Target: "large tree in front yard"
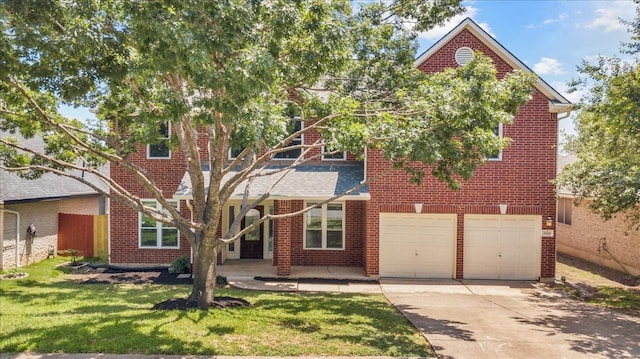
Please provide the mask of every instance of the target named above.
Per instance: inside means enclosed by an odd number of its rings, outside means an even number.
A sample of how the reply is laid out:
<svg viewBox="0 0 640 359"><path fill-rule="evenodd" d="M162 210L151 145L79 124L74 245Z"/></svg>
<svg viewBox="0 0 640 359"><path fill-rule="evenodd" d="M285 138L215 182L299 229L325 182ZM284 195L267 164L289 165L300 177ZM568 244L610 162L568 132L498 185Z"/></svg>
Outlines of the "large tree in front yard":
<svg viewBox="0 0 640 359"><path fill-rule="evenodd" d="M579 113L576 120L577 134L567 138L566 150L576 155L577 160L564 168L558 179L559 185L567 189L576 196L578 202L589 198L591 210L607 219L619 214L624 215L631 226L640 226L640 64L637 59L640 49L640 8L636 8L636 20L626 23L632 35L632 42L622 45L622 53L628 55L626 60L620 57L609 58L601 57L595 62L584 62L579 68L582 77L573 83L574 89L587 89L579 105Z"/></svg>
<svg viewBox="0 0 640 359"><path fill-rule="evenodd" d="M3 1L0 10L0 129L45 137L47 152L35 153L9 138L0 139L1 168L34 177L46 170L91 184L67 169L74 168L99 177L109 188L108 197L163 223L176 227L192 246L196 271L190 299L206 309L213 302L215 286L215 260L219 250L253 228L238 231L243 215L270 196L268 190L258 200L246 197L228 233L216 237L221 210L236 189L249 187L255 178L265 175L264 168L275 154L298 148L301 156L279 170L281 174L310 160L309 151L322 146L361 155L366 147L378 149L399 168L405 168L418 183L429 167L431 174L457 188L461 179L468 179L487 156L508 145L492 131L500 123L511 121L517 109L529 99L534 77L517 71L499 80L489 58L478 56L466 66L426 76L414 67L417 32L424 31L463 11L458 0L436 1L399 0L352 7L349 1L234 0L188 1ZM192 213L185 218L172 206L143 165L129 159L139 144L158 144L168 123L172 131L169 146L184 153L192 191ZM164 209L145 207L140 198L96 170L105 163L125 169ZM95 108L97 124L66 118L57 110L61 103ZM308 131L320 131L325 141L291 145L291 140ZM301 131L291 133L293 121L306 121ZM240 152L234 161L227 161L229 149ZM261 221L295 214L265 215Z"/></svg>

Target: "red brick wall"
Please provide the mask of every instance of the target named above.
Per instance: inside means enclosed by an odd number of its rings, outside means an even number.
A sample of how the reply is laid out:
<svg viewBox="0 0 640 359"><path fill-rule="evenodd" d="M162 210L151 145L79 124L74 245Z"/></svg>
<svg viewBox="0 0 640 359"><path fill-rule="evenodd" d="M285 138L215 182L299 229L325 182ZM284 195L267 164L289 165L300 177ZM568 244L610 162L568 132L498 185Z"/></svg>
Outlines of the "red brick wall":
<svg viewBox="0 0 640 359"><path fill-rule="evenodd" d="M347 201L344 208L345 214L345 226L344 230L345 246L345 250L317 250L319 249L307 250L304 249L304 216L299 216L292 218L291 225L291 257L292 265L297 266L313 266L320 265L361 267L363 264L363 238L364 204L362 201ZM304 201L292 201L292 211L297 211L303 209Z"/></svg>
<svg viewBox="0 0 640 359"><path fill-rule="evenodd" d="M138 248L139 236L138 212L111 200L110 209L110 262L116 264L169 264L181 255L190 255L190 245L184 236L180 236L179 249L144 249ZM148 178L152 179L163 192L165 198L172 198L186 170L185 157L181 150L171 150L171 159L147 159L147 146L138 146L138 151L130 155L129 159L146 170ZM131 174L115 163L111 163L110 170L111 177L119 184L127 189L133 194L141 198L152 198L149 192L143 189ZM185 203L181 201L180 208L183 216L189 218L189 212ZM201 148L206 148L206 136L202 133L199 138L199 144Z"/></svg>
<svg viewBox="0 0 640 359"><path fill-rule="evenodd" d="M464 183L461 191L452 191L444 184L427 175L421 186L411 184L403 171L397 171L369 185L371 199L367 204L367 215L365 272L370 275L378 275L378 218L380 212L414 212L413 203L424 203L423 213L458 213L457 263L456 276L462 278L464 219L464 214L499 214L499 203L508 203L508 214L534 214L555 217L556 205L552 180L555 176L557 132L557 115L548 112L548 100L540 91L535 91L532 100L520 109L512 125L504 125L503 135L512 139L512 145L503 151L502 161L489 161L478 169L471 180ZM513 69L465 29L418 67L427 72L440 71L446 67L456 66L454 54L459 47L466 46L482 52L493 59L500 77ZM555 238L542 238L541 277L546 278L555 277ZM379 151L369 151L367 159L367 176L372 177L390 168L390 164L382 159Z"/></svg>

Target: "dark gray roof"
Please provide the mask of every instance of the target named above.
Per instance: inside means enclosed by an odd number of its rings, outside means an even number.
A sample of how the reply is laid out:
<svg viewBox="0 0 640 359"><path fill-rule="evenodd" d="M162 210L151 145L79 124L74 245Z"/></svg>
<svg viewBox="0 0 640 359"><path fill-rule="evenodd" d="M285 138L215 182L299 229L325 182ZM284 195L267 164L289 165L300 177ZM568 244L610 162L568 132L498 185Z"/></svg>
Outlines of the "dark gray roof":
<svg viewBox="0 0 640 359"><path fill-rule="evenodd" d="M333 197L359 185L364 178L364 164L332 164L330 165L302 165L292 170L271 190L269 198L276 199L327 199ZM279 170L284 167L273 165L263 170L264 173L272 173L265 176L257 177L250 186L249 197L254 199L266 192L269 188L282 174ZM185 173L178 189L174 195L176 199L192 198L192 192L189 174ZM370 198L367 185L342 198L352 200L366 200ZM245 188L246 182L237 187L232 197L241 198ZM223 180L224 184L234 173L229 173ZM205 181L208 182L210 172L205 172Z"/></svg>
<svg viewBox="0 0 640 359"><path fill-rule="evenodd" d="M0 170L0 203L41 200L79 196L94 195L99 193L88 186L70 178L49 173L44 174L41 178L31 180L22 178L12 172ZM12 136L18 138L20 144L28 148L41 152L44 148L44 141L39 137L34 137L27 140L18 133L12 134L0 131L0 136L5 137ZM86 174L85 177L102 189L107 190L106 186L94 176ZM100 171L108 173L106 167ZM80 171L76 171L78 175L82 175Z"/></svg>

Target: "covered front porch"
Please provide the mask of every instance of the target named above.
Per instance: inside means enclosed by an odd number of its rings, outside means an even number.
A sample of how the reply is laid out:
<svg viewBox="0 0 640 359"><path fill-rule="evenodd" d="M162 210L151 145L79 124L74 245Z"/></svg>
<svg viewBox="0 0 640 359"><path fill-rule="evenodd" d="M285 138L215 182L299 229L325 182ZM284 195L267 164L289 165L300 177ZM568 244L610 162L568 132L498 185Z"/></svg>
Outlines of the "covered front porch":
<svg viewBox="0 0 640 359"><path fill-rule="evenodd" d="M217 273L222 276L229 278L255 278L274 279L278 278L297 279L324 279L347 280L363 280L368 281L377 280L378 277L367 276L363 268L359 267L327 266L292 266L290 275L280 277L277 273L277 266L273 265L272 260L254 259L232 259L226 261L222 264L217 265Z"/></svg>
<svg viewBox="0 0 640 359"><path fill-rule="evenodd" d="M237 288L255 290L278 291L324 291L354 293L366 293L377 294L381 292L377 277L366 276L363 268L334 266L292 266L290 276L277 276L277 267L272 264L272 260L250 259L240 259L238 260L228 260L223 264L217 266L217 275L224 276L229 284Z"/></svg>

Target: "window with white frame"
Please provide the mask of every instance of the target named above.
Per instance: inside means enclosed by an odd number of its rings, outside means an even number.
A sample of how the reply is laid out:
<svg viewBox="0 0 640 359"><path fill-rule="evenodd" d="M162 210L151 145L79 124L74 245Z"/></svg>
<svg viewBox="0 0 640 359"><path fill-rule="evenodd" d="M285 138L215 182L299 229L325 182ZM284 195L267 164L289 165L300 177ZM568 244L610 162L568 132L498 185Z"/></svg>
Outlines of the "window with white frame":
<svg viewBox="0 0 640 359"><path fill-rule="evenodd" d="M290 159L295 159L299 157L302 152L302 148L297 148L275 154L273 159L279 159L283 160ZM302 130L304 127L303 121L299 118L293 118L288 126L288 134L293 134L297 132ZM300 135L291 140L286 146L287 147L298 146L303 144L303 136L301 133Z"/></svg>
<svg viewBox="0 0 640 359"><path fill-rule="evenodd" d="M558 200L558 204L557 211L558 211L557 218L557 222L568 225L572 225L572 212L573 202L571 198L561 198Z"/></svg>
<svg viewBox="0 0 640 359"><path fill-rule="evenodd" d="M327 203L312 209L305 214L305 228L304 249L344 249L344 212L342 203ZM317 203L306 203L306 206L312 206Z"/></svg>
<svg viewBox="0 0 640 359"><path fill-rule="evenodd" d="M169 159L170 157L169 140L171 131L170 130L170 122L165 123L160 125L160 139L158 143L152 144L147 145L147 157L150 159Z"/></svg>
<svg viewBox="0 0 640 359"><path fill-rule="evenodd" d="M139 218L139 248L179 248L179 233L177 228L158 221L144 214L140 213ZM143 200L144 206L155 208L160 211L167 211L155 200ZM178 209L178 201L168 201L174 208Z"/></svg>
<svg viewBox="0 0 640 359"><path fill-rule="evenodd" d="M322 149L322 160L329 161L342 161L346 160L346 152L342 151L337 151L337 152L333 150L329 147L323 144Z"/></svg>
<svg viewBox="0 0 640 359"><path fill-rule="evenodd" d="M487 157L487 160L498 161L502 160L502 152L501 150ZM499 137L501 140L503 137L503 125L501 122L493 131L495 135Z"/></svg>

